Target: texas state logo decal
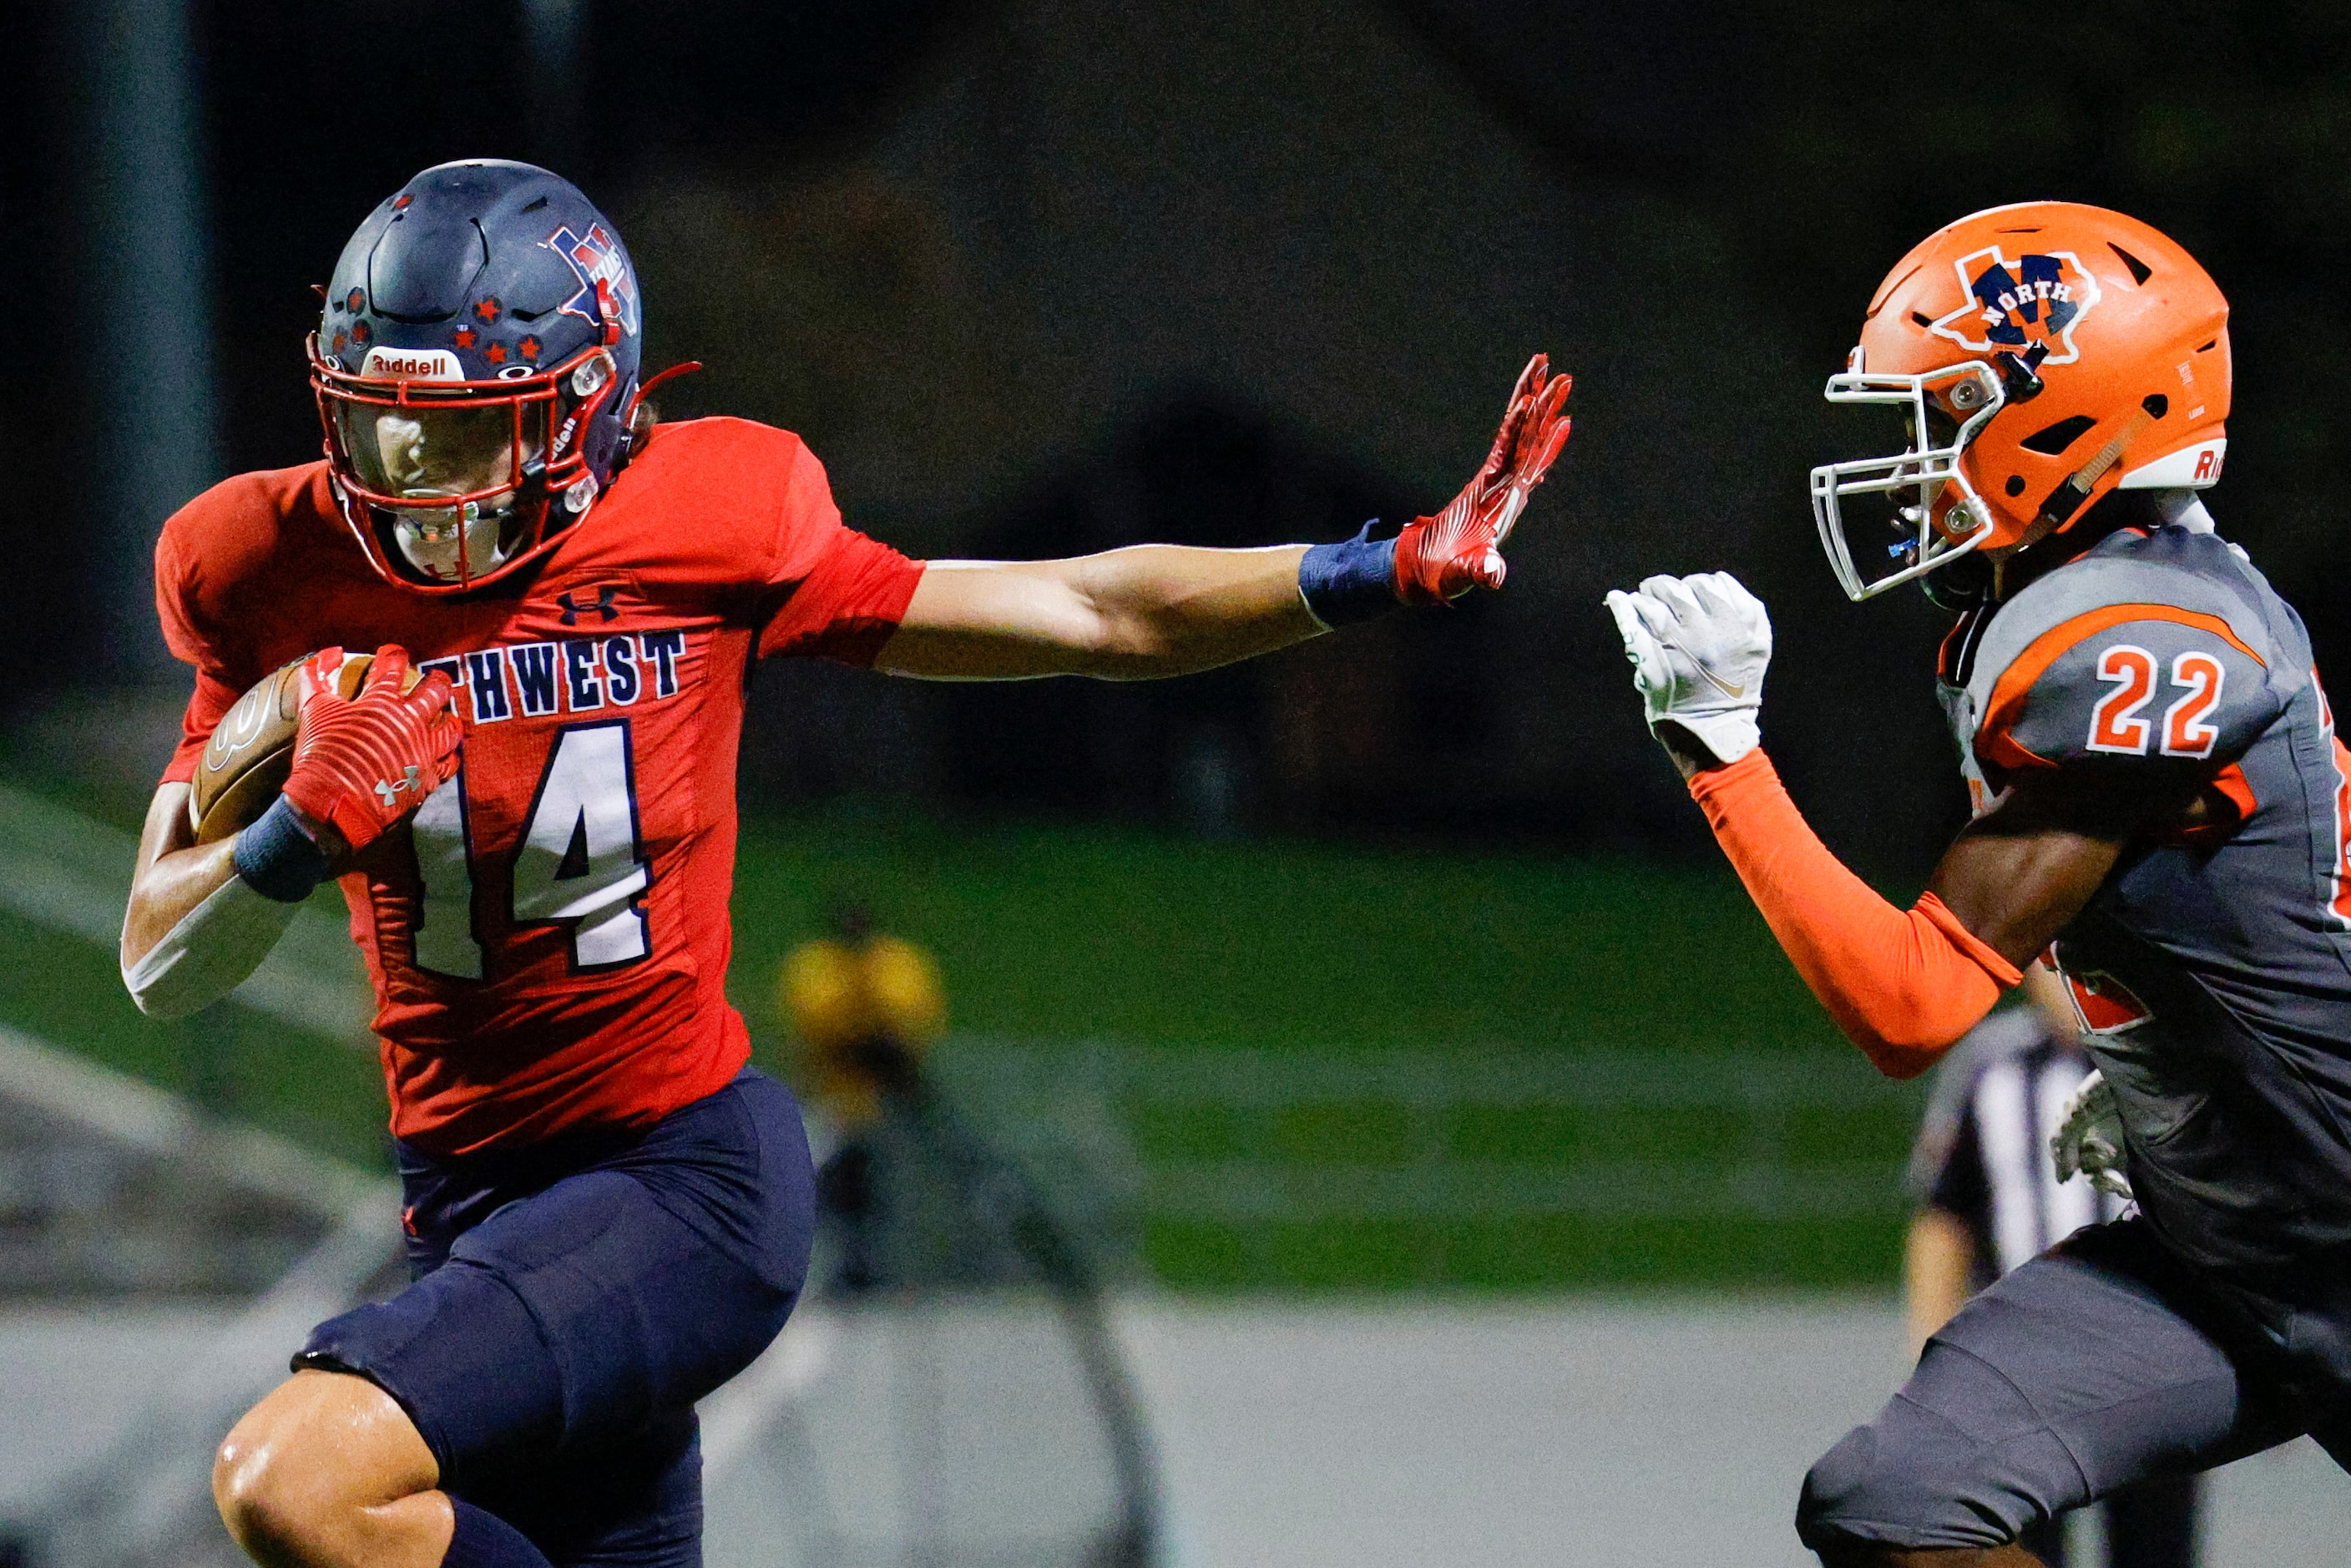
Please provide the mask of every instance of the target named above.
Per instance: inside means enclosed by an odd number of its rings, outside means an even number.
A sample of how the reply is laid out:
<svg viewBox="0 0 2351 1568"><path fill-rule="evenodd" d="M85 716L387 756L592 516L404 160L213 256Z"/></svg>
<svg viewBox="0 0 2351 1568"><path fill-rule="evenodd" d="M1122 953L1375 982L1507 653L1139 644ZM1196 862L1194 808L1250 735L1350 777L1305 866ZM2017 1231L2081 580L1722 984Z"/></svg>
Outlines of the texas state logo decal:
<svg viewBox="0 0 2351 1568"><path fill-rule="evenodd" d="M1976 353L2011 352L2026 354L2038 346L2043 351L2034 363L2066 364L2079 358L2072 335L2076 324L2096 306L2102 295L2097 281L2071 251L2022 255L2011 262L1995 245L1959 258L1955 266L1967 303L1934 322L1930 330Z"/></svg>
<svg viewBox="0 0 2351 1568"><path fill-rule="evenodd" d="M601 224L591 225L585 236L575 235L569 225L561 226L544 244L569 266L580 286L575 295L558 307L559 312L597 324L615 314L627 333L633 335L639 330L636 294L619 242Z"/></svg>

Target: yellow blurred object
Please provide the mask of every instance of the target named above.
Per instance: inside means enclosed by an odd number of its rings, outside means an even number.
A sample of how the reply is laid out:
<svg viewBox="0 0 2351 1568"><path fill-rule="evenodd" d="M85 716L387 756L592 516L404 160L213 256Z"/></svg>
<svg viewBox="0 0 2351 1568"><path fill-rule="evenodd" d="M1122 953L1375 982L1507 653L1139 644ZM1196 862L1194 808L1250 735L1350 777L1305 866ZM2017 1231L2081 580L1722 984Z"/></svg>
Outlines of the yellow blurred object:
<svg viewBox="0 0 2351 1568"><path fill-rule="evenodd" d="M802 1082L821 1108L847 1125L875 1120L882 1109L878 1085L857 1061L859 1050L875 1040L891 1040L919 1061L928 1045L944 1031L947 1014L937 965L924 949L897 938L880 935L857 944L832 939L810 941L788 955L779 976L778 1002L800 1039Z"/></svg>

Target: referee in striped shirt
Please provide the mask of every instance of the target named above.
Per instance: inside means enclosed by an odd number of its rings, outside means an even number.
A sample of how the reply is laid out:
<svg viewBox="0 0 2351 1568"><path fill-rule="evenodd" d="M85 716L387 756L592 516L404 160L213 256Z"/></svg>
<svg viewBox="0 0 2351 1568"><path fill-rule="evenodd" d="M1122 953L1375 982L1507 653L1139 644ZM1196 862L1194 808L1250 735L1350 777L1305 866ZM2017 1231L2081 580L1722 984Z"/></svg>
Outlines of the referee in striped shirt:
<svg viewBox="0 0 2351 1568"><path fill-rule="evenodd" d="M1907 1300L1914 1353L1976 1291L2084 1226L2120 1217L2127 1202L2096 1192L2081 1175L2058 1184L2049 1150L2067 1101L2094 1064L2078 1042L2079 1025L2063 979L2037 963L2028 968L2022 988L2029 1004L1996 1010L1964 1039L1940 1066L1911 1166L1910 1186L1919 1203L1905 1249ZM2108 1568L2192 1568L2197 1560L2198 1477L2148 1480L2102 1503ZM2069 1562L2061 1523L2053 1521L2025 1531L2021 1542L2052 1568L2087 1568Z"/></svg>

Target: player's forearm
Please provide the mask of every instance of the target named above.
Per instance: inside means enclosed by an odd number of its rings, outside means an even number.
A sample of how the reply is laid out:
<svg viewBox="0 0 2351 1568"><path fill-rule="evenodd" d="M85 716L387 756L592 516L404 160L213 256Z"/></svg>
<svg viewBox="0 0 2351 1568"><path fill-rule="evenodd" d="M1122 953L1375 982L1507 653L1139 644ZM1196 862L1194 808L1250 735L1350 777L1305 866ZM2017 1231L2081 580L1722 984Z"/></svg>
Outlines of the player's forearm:
<svg viewBox="0 0 2351 1568"><path fill-rule="evenodd" d="M126 967L138 962L164 935L235 876L233 839L176 851L142 870L133 883L121 938L121 960Z"/></svg>
<svg viewBox="0 0 2351 1568"><path fill-rule="evenodd" d="M1021 562L935 561L928 565L899 626L875 660L876 668L901 674L946 679L1008 679L1065 674L1115 679L1154 678L1206 669L1290 645L1323 630L1300 599L1299 572L1302 545L1239 551L1149 544L1064 560Z"/></svg>
<svg viewBox="0 0 2351 1568"><path fill-rule="evenodd" d="M243 881L236 869L235 838L198 846L186 825L186 786L165 784L151 805L120 940L120 965L126 988L142 1012L160 1018L185 1017L225 995L258 967L290 922L295 905L267 899Z"/></svg>
<svg viewBox="0 0 2351 1568"><path fill-rule="evenodd" d="M1148 678L1204 670L1272 651L1317 635L1324 629L1307 610L1299 591L1299 573L1304 545L1237 551L1149 544L1073 560L1073 583L1094 607L1101 622L1092 674L1111 678Z"/></svg>
<svg viewBox="0 0 2351 1568"><path fill-rule="evenodd" d="M165 934L235 875L233 838L199 846L188 821L189 786L180 783L166 783L158 788L143 825L120 943L120 961L126 971L146 955Z"/></svg>
<svg viewBox="0 0 2351 1568"><path fill-rule="evenodd" d="M1729 860L1797 970L1846 1035L1887 1075L1904 1079L1922 1071L1987 1013L2004 989L2021 979L2017 968L1965 928L1931 892L1907 912L1889 904L1837 860L1803 821L1760 747L1729 765L1698 771L1689 786Z"/></svg>

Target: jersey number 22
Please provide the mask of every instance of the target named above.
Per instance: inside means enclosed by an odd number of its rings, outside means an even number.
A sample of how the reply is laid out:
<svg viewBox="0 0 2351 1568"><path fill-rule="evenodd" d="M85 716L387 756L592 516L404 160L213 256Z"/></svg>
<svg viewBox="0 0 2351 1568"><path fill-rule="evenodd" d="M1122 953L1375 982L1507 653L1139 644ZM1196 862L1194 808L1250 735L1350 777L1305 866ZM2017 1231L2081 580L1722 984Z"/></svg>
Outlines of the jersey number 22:
<svg viewBox="0 0 2351 1568"><path fill-rule="evenodd" d="M2155 695L2159 660L2147 649L2120 643L2104 649L2095 669L2098 681L2118 686L2096 703L2086 744L2094 751L2131 755L2147 755L2152 741L2159 738L2162 756L2200 758L2210 757L2220 731L2207 718L2220 706L2226 668L2213 655L2195 649L2179 653L2170 666L2170 685L2185 693L2168 706L2158 723L2139 716Z"/></svg>

